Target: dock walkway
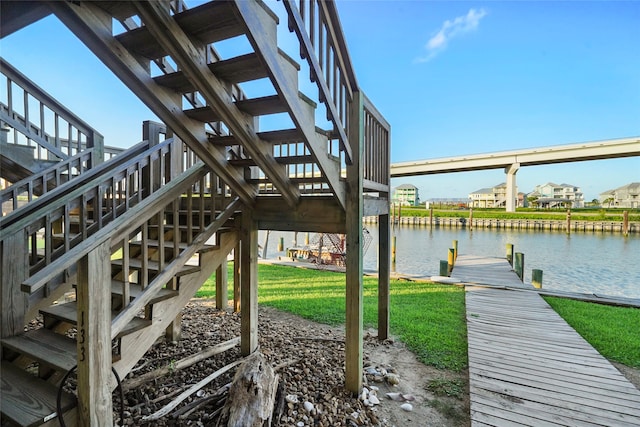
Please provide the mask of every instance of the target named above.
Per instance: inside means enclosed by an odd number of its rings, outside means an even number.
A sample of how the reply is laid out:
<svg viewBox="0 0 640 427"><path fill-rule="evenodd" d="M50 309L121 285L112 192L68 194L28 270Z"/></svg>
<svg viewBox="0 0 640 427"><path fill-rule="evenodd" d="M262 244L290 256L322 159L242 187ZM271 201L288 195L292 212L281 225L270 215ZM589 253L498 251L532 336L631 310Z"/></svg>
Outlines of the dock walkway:
<svg viewBox="0 0 640 427"><path fill-rule="evenodd" d="M521 282L505 259L459 255L452 275L464 283L487 284L509 287L505 289L471 285L466 287L466 297L471 413L471 426L640 426L640 392L606 359L602 356L560 317L537 293L518 291L530 287Z"/></svg>

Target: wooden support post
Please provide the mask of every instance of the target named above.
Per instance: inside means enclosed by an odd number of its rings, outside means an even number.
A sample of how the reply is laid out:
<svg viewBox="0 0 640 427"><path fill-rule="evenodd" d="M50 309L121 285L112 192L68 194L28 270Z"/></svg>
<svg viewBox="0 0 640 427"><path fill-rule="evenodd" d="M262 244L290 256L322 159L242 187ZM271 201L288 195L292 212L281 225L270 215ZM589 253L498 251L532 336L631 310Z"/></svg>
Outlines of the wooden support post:
<svg viewBox="0 0 640 427"><path fill-rule="evenodd" d="M391 260L392 264L395 264L396 262L396 247L397 239L395 235L392 237L391 254Z"/></svg>
<svg viewBox="0 0 640 427"><path fill-rule="evenodd" d="M513 266L513 262L514 246L513 244L507 243L506 246L506 258L510 265Z"/></svg>
<svg viewBox="0 0 640 427"><path fill-rule="evenodd" d="M0 296L1 308L0 319L1 338L11 337L23 332L25 323L25 315L27 308L27 298L25 293L21 291L21 283L27 279L29 272L27 238L23 232L19 232L4 239L0 244L0 256L2 269L0 272L1 283L0 284Z"/></svg>
<svg viewBox="0 0 640 427"><path fill-rule="evenodd" d="M430 208L429 217L429 226L432 227L433 225L433 208Z"/></svg>
<svg viewBox="0 0 640 427"><path fill-rule="evenodd" d="M446 260L440 260L439 273L440 276L449 276L448 265L448 261Z"/></svg>
<svg viewBox="0 0 640 427"><path fill-rule="evenodd" d="M452 272L455 262L455 251L453 248L449 248L448 253L448 274L446 275L450 276Z"/></svg>
<svg viewBox="0 0 640 427"><path fill-rule="evenodd" d="M629 213L626 209L624 212L623 210L623 234L624 236L628 236L629 232Z"/></svg>
<svg viewBox="0 0 640 427"><path fill-rule="evenodd" d="M240 233L241 237L241 350L241 355L246 356L254 352L258 347L258 315L257 294L258 282L257 273L258 235L257 224L251 216L250 210L245 210L242 215L242 225Z"/></svg>
<svg viewBox="0 0 640 427"><path fill-rule="evenodd" d="M520 252L516 252L515 254L514 261L514 270L520 279L522 281L523 281L524 273L524 254Z"/></svg>
<svg viewBox="0 0 640 427"><path fill-rule="evenodd" d="M308 233L305 233L305 237L304 242L305 246L308 246L310 243L310 233L306 232Z"/></svg>
<svg viewBox="0 0 640 427"><path fill-rule="evenodd" d="M469 213L469 229L472 230L473 230L473 210L474 209L470 208Z"/></svg>
<svg viewBox="0 0 640 427"><path fill-rule="evenodd" d="M216 307L220 310L226 310L228 303L228 269L227 262L225 259L216 270Z"/></svg>
<svg viewBox="0 0 640 427"><path fill-rule="evenodd" d="M277 251L280 252L284 251L284 238L282 237L280 237L279 242L277 247Z"/></svg>
<svg viewBox="0 0 640 427"><path fill-rule="evenodd" d="M454 240L453 239L452 244L454 251L454 261L457 260L458 250L458 240Z"/></svg>
<svg viewBox="0 0 640 427"><path fill-rule="evenodd" d="M389 290L390 284L390 252L389 248L390 238L390 219L388 214L384 215L380 215L378 219L379 226L378 259L378 340L384 340L389 338L389 322L390 316L389 312L390 296Z"/></svg>
<svg viewBox="0 0 640 427"><path fill-rule="evenodd" d="M359 394L362 388L363 366L363 266L362 228L363 208L363 167L362 162L363 152L364 130L363 94L355 91L349 110L349 143L352 149L353 156L351 164L347 164L346 225L346 287L345 356L345 388L353 394Z"/></svg>
<svg viewBox="0 0 640 427"><path fill-rule="evenodd" d="M571 233L571 213L570 209L567 209L566 220L566 233L569 234Z"/></svg>
<svg viewBox="0 0 640 427"><path fill-rule="evenodd" d="M539 289L542 288L543 272L543 270L537 269L533 269L532 272L532 284L534 287Z"/></svg>
<svg viewBox="0 0 640 427"><path fill-rule="evenodd" d="M234 312L240 312L241 308L241 273L241 249L240 240L238 240L234 249L234 268L233 272L234 292Z"/></svg>
<svg viewBox="0 0 640 427"><path fill-rule="evenodd" d="M113 380L111 368L111 305L104 302L111 301L111 287L110 244L108 240L82 258L78 264L77 285L77 305L78 309L77 340L78 362L77 372L78 382L78 425L83 427L104 426L113 427L111 384Z"/></svg>

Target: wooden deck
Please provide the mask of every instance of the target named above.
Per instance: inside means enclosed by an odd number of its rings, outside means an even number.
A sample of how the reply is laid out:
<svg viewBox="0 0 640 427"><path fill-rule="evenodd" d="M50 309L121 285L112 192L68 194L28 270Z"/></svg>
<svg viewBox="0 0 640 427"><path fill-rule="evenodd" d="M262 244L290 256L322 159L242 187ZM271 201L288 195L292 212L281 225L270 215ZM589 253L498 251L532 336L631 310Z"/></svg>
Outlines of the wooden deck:
<svg viewBox="0 0 640 427"><path fill-rule="evenodd" d="M466 282L507 286L511 289L500 289L483 286L466 286L466 295L471 411L471 426L597 426L640 426L640 392L613 366L567 324L537 293L519 291L513 287L524 287L506 261L493 258L460 256L452 275Z"/></svg>

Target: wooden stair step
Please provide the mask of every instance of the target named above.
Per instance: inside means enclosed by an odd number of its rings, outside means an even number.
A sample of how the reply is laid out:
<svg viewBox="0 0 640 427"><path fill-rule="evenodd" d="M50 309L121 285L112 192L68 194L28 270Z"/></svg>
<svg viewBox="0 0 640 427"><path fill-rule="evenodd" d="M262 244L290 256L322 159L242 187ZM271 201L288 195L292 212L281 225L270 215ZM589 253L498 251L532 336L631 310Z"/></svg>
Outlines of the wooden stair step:
<svg viewBox="0 0 640 427"><path fill-rule="evenodd" d="M218 249L220 247L217 245L210 245L206 244L197 251L199 252L206 252ZM153 240L149 239L147 242L149 246L154 247L159 247L159 240ZM172 250L174 246L174 242L165 240L164 243L164 247ZM179 246L181 250L185 249L190 245L185 242L180 242ZM141 246L143 242L139 241L132 241L129 246Z"/></svg>
<svg viewBox="0 0 640 427"><path fill-rule="evenodd" d="M235 84L269 77L267 71L258 57L255 53L251 53L241 56L208 64L208 67L216 77L229 83ZM159 85L172 89L181 93L195 92L195 88L181 70L173 73L155 77L154 80Z"/></svg>
<svg viewBox="0 0 640 427"><path fill-rule="evenodd" d="M0 392L0 409L3 418L17 425L26 427L37 426L56 417L56 401L58 390L56 386L34 376L6 361L2 361L0 368L0 378L2 394ZM74 407L76 403L75 398L70 393L62 392L61 406L64 412Z"/></svg>
<svg viewBox="0 0 640 427"><path fill-rule="evenodd" d="M200 271L200 266L184 265L177 271L176 276L181 276L191 274ZM135 269L139 270L142 269L142 260L135 258L129 259L129 265L130 269ZM158 262L150 260L147 263L147 267L150 271L159 272L160 268ZM117 266L122 267L123 263L122 259L117 260L112 260L111 262L112 266Z"/></svg>
<svg viewBox="0 0 640 427"><path fill-rule="evenodd" d="M77 325L77 303L74 301L67 303L54 305L40 310L44 317L50 317L73 325ZM150 320L134 317L130 323L124 328L118 336L119 337L130 334L139 330L145 328L151 324ZM112 319L118 314L113 312L112 313Z"/></svg>
<svg viewBox="0 0 640 427"><path fill-rule="evenodd" d="M289 111L286 103L281 100L277 94L268 96L244 100L238 101L235 104L240 110L254 117L264 115L282 113ZM183 112L192 119L207 123L221 121L218 115L211 107L199 107L201 108L188 109Z"/></svg>
<svg viewBox="0 0 640 427"><path fill-rule="evenodd" d="M155 297L150 300L149 304L152 304L172 298L178 295L179 291L163 288L158 290ZM130 299L132 300L142 294L143 290L141 286L136 283L130 283L129 285ZM121 297L123 293L122 288L123 282L115 280L112 280L111 285L111 291L112 295Z"/></svg>
<svg viewBox="0 0 640 427"><path fill-rule="evenodd" d="M234 37L244 34L245 29L243 23L239 21L233 9L232 2L220 1L211 1L178 14L174 15L174 19L184 32L200 41L204 44L208 44ZM150 59L157 59L167 55L166 51L156 40L144 26L117 36L115 38L129 50Z"/></svg>
<svg viewBox="0 0 640 427"><path fill-rule="evenodd" d="M264 141L276 144L285 143L297 143L303 141L304 137L301 131L295 128L293 129L289 129L259 132L257 133L258 137ZM208 140L212 144L220 146L229 146L238 145L237 139L233 136L223 136L211 135Z"/></svg>
<svg viewBox="0 0 640 427"><path fill-rule="evenodd" d="M289 156L275 157L276 162L280 164L285 165L304 164L315 163L314 157L310 155L304 155L300 156ZM231 165L235 166L244 167L256 166L256 162L252 159L241 159L233 160L233 159L228 161Z"/></svg>
<svg viewBox="0 0 640 427"><path fill-rule="evenodd" d="M41 328L28 331L20 335L3 339L2 344L4 347L24 355L40 363L48 366L59 371L66 372L73 368L77 363L76 357L77 349L77 345L75 340L61 334L56 333L48 329Z"/></svg>

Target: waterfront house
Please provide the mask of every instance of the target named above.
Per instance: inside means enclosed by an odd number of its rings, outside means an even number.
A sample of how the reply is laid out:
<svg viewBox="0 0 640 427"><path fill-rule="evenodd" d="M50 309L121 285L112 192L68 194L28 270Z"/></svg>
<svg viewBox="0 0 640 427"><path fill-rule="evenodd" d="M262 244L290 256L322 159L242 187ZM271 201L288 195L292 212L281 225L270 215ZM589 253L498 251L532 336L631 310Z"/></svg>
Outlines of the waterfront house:
<svg viewBox="0 0 640 427"><path fill-rule="evenodd" d="M392 201L395 203L405 206L418 206L420 202L418 188L411 184L403 184L394 188L393 192Z"/></svg>
<svg viewBox="0 0 640 427"><path fill-rule="evenodd" d="M610 190L600 193L599 200L603 207L627 208L636 209L640 208L640 182L633 182L612 190Z"/></svg>
<svg viewBox="0 0 640 427"><path fill-rule="evenodd" d="M539 185L535 187L533 192L528 195L529 199L535 199L535 204L541 208L559 208L563 207L580 208L584 207L584 195L579 187L569 184L556 184L549 182L548 183Z"/></svg>
<svg viewBox="0 0 640 427"><path fill-rule="evenodd" d="M507 188L506 183L502 183L490 188L482 188L469 194L469 207L484 208L496 208L505 207L506 201Z"/></svg>

